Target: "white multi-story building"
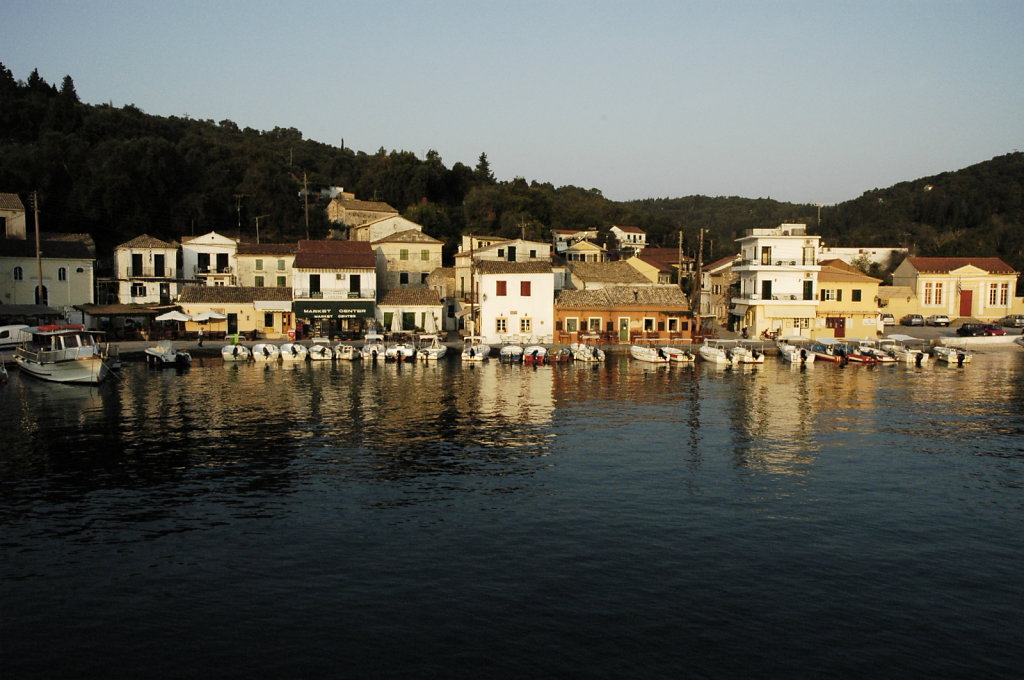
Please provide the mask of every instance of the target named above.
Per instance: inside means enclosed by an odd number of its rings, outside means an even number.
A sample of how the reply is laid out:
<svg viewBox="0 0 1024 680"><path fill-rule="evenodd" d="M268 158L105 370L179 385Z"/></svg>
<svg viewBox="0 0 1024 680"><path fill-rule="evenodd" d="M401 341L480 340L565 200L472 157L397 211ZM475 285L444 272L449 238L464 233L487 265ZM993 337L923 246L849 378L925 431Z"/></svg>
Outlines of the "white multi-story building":
<svg viewBox="0 0 1024 680"><path fill-rule="evenodd" d="M145 234L117 246L114 252L115 275L118 291L118 301L123 304L169 304L178 296L180 282L178 274L178 246Z"/></svg>
<svg viewBox="0 0 1024 680"><path fill-rule="evenodd" d="M188 281L195 281L198 285L219 286L237 286L237 278L235 272L238 240L212 232L199 236L183 238L181 243L182 257L182 278Z"/></svg>
<svg viewBox="0 0 1024 680"><path fill-rule="evenodd" d="M485 338L485 342L493 344L517 337L521 342L538 341L552 342L554 330L554 276L550 262L539 261L513 262L484 260L475 266L476 286L479 303L476 315L478 323L475 332Z"/></svg>
<svg viewBox="0 0 1024 680"><path fill-rule="evenodd" d="M749 333L791 331L798 332L812 328L817 315L816 277L819 270L818 259L820 236L807 234L805 224L783 224L776 228L757 228L748 230L745 236L737 240L740 247L740 258L733 264L733 271L739 279L739 296L732 299L731 315L736 317L734 328L747 328Z"/></svg>

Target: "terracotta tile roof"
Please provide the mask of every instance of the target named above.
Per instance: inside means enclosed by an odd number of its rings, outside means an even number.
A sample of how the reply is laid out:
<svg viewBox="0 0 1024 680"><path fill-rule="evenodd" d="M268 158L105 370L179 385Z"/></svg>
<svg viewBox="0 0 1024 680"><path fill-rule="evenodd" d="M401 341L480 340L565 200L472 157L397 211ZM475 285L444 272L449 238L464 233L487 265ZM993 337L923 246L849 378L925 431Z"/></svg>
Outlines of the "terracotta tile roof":
<svg viewBox="0 0 1024 680"><path fill-rule="evenodd" d="M387 212L398 213L397 210L385 202L369 201L354 199L345 199L338 197L331 201L344 209L352 211Z"/></svg>
<svg viewBox="0 0 1024 680"><path fill-rule="evenodd" d="M257 301L292 301L292 287L262 287L194 286L184 287L179 297L179 303L205 303L209 304L224 303L240 303L245 304Z"/></svg>
<svg viewBox="0 0 1024 680"><path fill-rule="evenodd" d="M148 235L149 234L143 234L117 246L115 249L128 248L176 248L176 245Z"/></svg>
<svg viewBox="0 0 1024 680"><path fill-rule="evenodd" d="M661 286L615 286L592 290L564 290L559 293L555 307L567 308L574 307L648 307L654 305L661 305L689 309L688 299L678 287L673 285Z"/></svg>
<svg viewBox="0 0 1024 680"><path fill-rule="evenodd" d="M910 257L906 259L920 272L935 273L947 273L961 267L970 265L986 271L991 274L1016 274L1015 270L999 258L995 257Z"/></svg>
<svg viewBox="0 0 1024 680"><path fill-rule="evenodd" d="M398 232L372 242L375 244L382 243L422 243L439 244L443 242L428 235L417 229L410 229L404 231Z"/></svg>
<svg viewBox="0 0 1024 680"><path fill-rule="evenodd" d="M25 209L20 197L16 194L10 193L0 193L0 209L7 210L24 211Z"/></svg>
<svg viewBox="0 0 1024 680"><path fill-rule="evenodd" d="M296 253L298 249L298 243L263 243L259 244L251 243L239 243L237 249L237 255L291 255Z"/></svg>
<svg viewBox="0 0 1024 680"><path fill-rule="evenodd" d="M613 228L617 228L621 231L629 233L634 233L647 234L644 230L638 227L632 226L613 225Z"/></svg>
<svg viewBox="0 0 1024 680"><path fill-rule="evenodd" d="M476 271L482 275L495 274L519 274L542 273L550 273L552 270L550 263L545 261L536 261L514 262L487 260L482 260L476 263Z"/></svg>
<svg viewBox="0 0 1024 680"><path fill-rule="evenodd" d="M880 283L881 279L868 276L858 269L840 260L824 261L820 264L821 269L818 273L817 280L823 282L847 282ZM837 265L829 264L836 261Z"/></svg>
<svg viewBox="0 0 1024 680"><path fill-rule="evenodd" d="M674 270L672 266L667 264L656 258L646 257L646 253L642 253L634 257L636 259L642 261L661 272L673 272Z"/></svg>
<svg viewBox="0 0 1024 680"><path fill-rule="evenodd" d="M412 289L404 288L386 291L378 304L382 305L401 306L405 305L410 306L417 306L440 305L441 301L436 291L432 289Z"/></svg>
<svg viewBox="0 0 1024 680"><path fill-rule="evenodd" d="M703 265L704 271L712 271L723 267L727 265L731 265L738 257L738 255L729 255L731 256L724 257L712 263Z"/></svg>
<svg viewBox="0 0 1024 680"><path fill-rule="evenodd" d="M43 259L85 259L90 260L95 258L95 248L91 244L91 238L87 241L79 239L41 238L40 249ZM6 239L0 238L0 257L26 257L35 258L36 254L34 239Z"/></svg>
<svg viewBox="0 0 1024 680"><path fill-rule="evenodd" d="M572 274L585 282L621 284L650 284L649 280L625 261L614 261L616 262L593 263L570 263L569 267Z"/></svg>
<svg viewBox="0 0 1024 680"><path fill-rule="evenodd" d="M679 253L677 248L668 248L652 247L648 246L643 249L640 256L646 259L654 260L666 266L671 267L678 266L680 258ZM685 264L693 261L693 258L684 254L681 261Z"/></svg>
<svg viewBox="0 0 1024 680"><path fill-rule="evenodd" d="M119 316L142 315L156 315L175 308L173 306L154 304L133 304L116 303L112 304L83 304L74 306L78 309L93 316Z"/></svg>
<svg viewBox="0 0 1024 680"><path fill-rule="evenodd" d="M376 256L369 242L361 241L315 240L299 240L298 249L293 266L297 269L329 269L376 268Z"/></svg>

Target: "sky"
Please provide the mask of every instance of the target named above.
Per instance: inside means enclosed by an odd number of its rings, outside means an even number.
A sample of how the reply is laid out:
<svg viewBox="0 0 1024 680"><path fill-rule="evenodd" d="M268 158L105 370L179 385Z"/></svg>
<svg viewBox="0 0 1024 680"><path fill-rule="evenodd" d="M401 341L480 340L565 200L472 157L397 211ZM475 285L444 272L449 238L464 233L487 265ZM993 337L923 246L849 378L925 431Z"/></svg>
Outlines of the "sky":
<svg viewBox="0 0 1024 680"><path fill-rule="evenodd" d="M306 138L369 153L404 149L422 158L435 149L449 168L458 161L473 167L484 152L496 177L598 189L614 201L695 195L761 197L801 203L833 203L855 198L865 191L961 168L1024 148L1024 1L948 0L699 2L499 1L232 1L6 0L0 14L0 61L21 81L34 70L56 86L69 74L83 103L133 104L149 114L225 120L260 130L296 127Z"/></svg>

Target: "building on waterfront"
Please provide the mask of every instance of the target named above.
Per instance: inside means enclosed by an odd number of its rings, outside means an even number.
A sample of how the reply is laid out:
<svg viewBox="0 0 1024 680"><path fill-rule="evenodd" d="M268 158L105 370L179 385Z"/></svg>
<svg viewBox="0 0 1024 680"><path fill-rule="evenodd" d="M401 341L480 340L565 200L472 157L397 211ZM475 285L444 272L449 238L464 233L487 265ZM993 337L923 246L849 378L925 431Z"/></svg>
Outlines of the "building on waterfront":
<svg viewBox="0 0 1024 680"><path fill-rule="evenodd" d="M424 233L419 229L408 229L374 240L371 244L376 256L377 278L378 286L386 291L402 288L427 288L429 274L441 266L443 242Z"/></svg>
<svg viewBox="0 0 1024 680"><path fill-rule="evenodd" d="M417 288L413 289L395 289L384 292L377 304L377 318L380 328L386 332L416 332L435 333L443 330L443 311L442 302L436 291L429 288Z"/></svg>
<svg viewBox="0 0 1024 680"><path fill-rule="evenodd" d="M627 343L659 339L691 339L693 333L692 314L687 296L676 285L630 286L626 285L590 289L564 290L559 293L555 303L555 342L576 342L582 334L600 334L603 342Z"/></svg>
<svg viewBox="0 0 1024 680"><path fill-rule="evenodd" d="M205 312L214 312L224 315L226 319L209 321L204 324L194 321L185 322L185 332L194 334L201 328L212 338L224 333L239 333L250 334L255 330L260 338L277 339L287 338L295 328L295 321L292 309L292 288L217 286L186 286L181 292L178 302L183 312L193 317Z"/></svg>
<svg viewBox="0 0 1024 680"><path fill-rule="evenodd" d="M806 324L786 326L784 322L782 329L783 335L802 335L806 337L873 338L885 330L879 319L878 291L881 280L867 275L857 268L838 259L820 261L817 276L819 303L813 328Z"/></svg>
<svg viewBox="0 0 1024 680"><path fill-rule="evenodd" d="M272 287L277 288L292 287L292 272L298 243L238 243L236 257L237 269L237 285L244 287Z"/></svg>
<svg viewBox="0 0 1024 680"><path fill-rule="evenodd" d="M917 312L923 315L945 314L952 319L967 318L994 320L1011 313L1019 313L1024 305L1014 294L1019 273L998 257L907 257L893 272L893 285L910 287L920 303Z"/></svg>
<svg viewBox="0 0 1024 680"><path fill-rule="evenodd" d="M477 324L466 328L476 328L475 334L483 336L488 343L498 343L510 338L517 338L524 342L551 342L554 332L553 314L554 288L554 274L550 262L537 260L518 262L495 260L483 260L475 266L477 304L470 301L470 315L476 319Z"/></svg>
<svg viewBox="0 0 1024 680"><path fill-rule="evenodd" d="M736 255L730 255L702 267L699 312L703 320L708 319L708 325L728 325L731 319L735 324L736 317L729 314L732 304L732 299L738 291L738 276L733 269L733 265L738 259Z"/></svg>
<svg viewBox="0 0 1024 680"><path fill-rule="evenodd" d="M84 234L41 232L38 258L35 238L27 238L25 209L17 194L0 194L0 216L3 220L3 238L0 242L0 305L28 305L53 308L70 314L74 305L94 303L95 277L95 245L91 236Z"/></svg>
<svg viewBox="0 0 1024 680"><path fill-rule="evenodd" d="M311 334L318 336L348 335L363 332L376 318L377 275L376 268L376 257L370 243L364 241L300 240L293 266L293 310L297 321L303 330L308 327Z"/></svg>
<svg viewBox="0 0 1024 680"><path fill-rule="evenodd" d="M739 287L738 294L731 302L730 315L734 317L728 325L738 330L746 328L749 334L756 335L765 331L781 332L786 328L809 328L817 317L818 300L816 286L819 236L807 234L806 225L789 223L775 228L756 228L748 230L738 241L741 255L732 267L738 278Z"/></svg>
<svg viewBox="0 0 1024 680"><path fill-rule="evenodd" d="M200 236L182 238L181 243L182 265L181 276L184 284L212 286L237 286L238 282L235 272L238 240L212 231Z"/></svg>
<svg viewBox="0 0 1024 680"><path fill-rule="evenodd" d="M117 288L117 299L122 304L169 304L177 297L181 283L178 268L178 245L144 234L115 247L114 256L114 278Z"/></svg>

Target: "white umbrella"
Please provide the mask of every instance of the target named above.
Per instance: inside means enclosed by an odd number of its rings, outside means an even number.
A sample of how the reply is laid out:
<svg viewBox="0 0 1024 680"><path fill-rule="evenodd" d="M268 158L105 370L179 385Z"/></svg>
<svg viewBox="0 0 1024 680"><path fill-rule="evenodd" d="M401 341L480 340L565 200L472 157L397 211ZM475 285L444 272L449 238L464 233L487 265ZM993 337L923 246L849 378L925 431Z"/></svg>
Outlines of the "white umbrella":
<svg viewBox="0 0 1024 680"><path fill-rule="evenodd" d="M401 310L396 310L393 314L391 328L392 332L397 332L403 330L402 323L402 314Z"/></svg>
<svg viewBox="0 0 1024 680"><path fill-rule="evenodd" d="M438 329L435 318L433 312L428 311L425 315L424 322L424 331L427 333L436 333Z"/></svg>
<svg viewBox="0 0 1024 680"><path fill-rule="evenodd" d="M155 317L155 321L188 321L193 320L191 316L180 311L176 310L173 310Z"/></svg>
<svg viewBox="0 0 1024 680"><path fill-rule="evenodd" d="M192 320L200 322L202 321L221 320L227 319L226 315L213 311L205 311L196 315Z"/></svg>

